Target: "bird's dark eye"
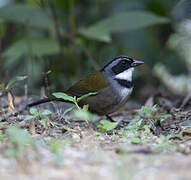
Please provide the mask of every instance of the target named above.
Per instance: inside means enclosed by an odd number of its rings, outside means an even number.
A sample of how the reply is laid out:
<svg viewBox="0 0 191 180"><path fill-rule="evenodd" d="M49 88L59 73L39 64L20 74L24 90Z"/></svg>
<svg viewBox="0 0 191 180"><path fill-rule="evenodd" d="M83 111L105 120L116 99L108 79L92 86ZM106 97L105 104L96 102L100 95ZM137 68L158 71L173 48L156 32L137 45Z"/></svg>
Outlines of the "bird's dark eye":
<svg viewBox="0 0 191 180"><path fill-rule="evenodd" d="M131 58L129 58L130 63L133 63L133 59Z"/></svg>
<svg viewBox="0 0 191 180"><path fill-rule="evenodd" d="M122 60L121 62L122 66L126 66L128 62L126 60Z"/></svg>
<svg viewBox="0 0 191 180"><path fill-rule="evenodd" d="M130 63L129 59L125 58L127 59L124 59L120 60L117 64L112 67L112 71L116 74L118 74L122 72L123 72L129 68L130 68L131 63Z"/></svg>

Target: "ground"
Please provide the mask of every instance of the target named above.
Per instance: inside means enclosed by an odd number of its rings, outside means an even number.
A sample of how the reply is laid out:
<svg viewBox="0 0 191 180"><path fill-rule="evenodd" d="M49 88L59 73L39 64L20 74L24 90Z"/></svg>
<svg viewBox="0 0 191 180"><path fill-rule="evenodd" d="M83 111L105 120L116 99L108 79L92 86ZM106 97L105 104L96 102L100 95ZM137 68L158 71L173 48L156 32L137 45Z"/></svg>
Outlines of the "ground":
<svg viewBox="0 0 191 180"><path fill-rule="evenodd" d="M171 179L175 180L184 179L190 179L191 175L190 166L191 168L191 139L190 122L191 114L189 108L185 109L180 109L164 107L159 105L155 106L151 103L149 108L148 104L140 109L132 110L125 109L111 116L115 121L120 123L116 126L115 122L108 122L100 123L100 119L104 119L106 117L98 117L98 122L85 121L73 115L66 115L63 119L58 112L49 114L49 112L41 109L36 111L34 109L23 113L17 114L4 109L6 112L1 111L0 138L0 179L12 179L16 177L16 179L63 179L67 180L80 179L86 180L103 179L134 179L138 180L163 179ZM28 117L36 115L32 118Z"/></svg>

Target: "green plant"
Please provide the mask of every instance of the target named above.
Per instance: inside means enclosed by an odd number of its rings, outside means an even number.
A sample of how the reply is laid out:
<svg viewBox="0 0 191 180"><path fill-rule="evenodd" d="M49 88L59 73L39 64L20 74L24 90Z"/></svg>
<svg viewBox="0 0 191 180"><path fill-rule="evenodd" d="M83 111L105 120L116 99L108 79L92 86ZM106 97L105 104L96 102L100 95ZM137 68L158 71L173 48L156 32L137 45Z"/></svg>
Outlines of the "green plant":
<svg viewBox="0 0 191 180"><path fill-rule="evenodd" d="M130 122L130 125L134 123L139 122L140 126L142 125L142 126L146 124L147 124L148 120L151 124L152 123L158 120L159 119L158 112L157 114L158 110L157 105L155 105L152 107L143 106L138 112L138 114L133 121Z"/></svg>
<svg viewBox="0 0 191 180"><path fill-rule="evenodd" d="M68 101L76 105L72 107L65 110L65 113L64 111L63 116L67 114L69 112L75 109L76 108L79 110L87 111L88 107L87 109L88 106L84 106L83 109L79 107L78 103L82 100L88 97L89 96L97 94L96 92L91 92L82 96L78 98L75 96L74 97L70 96L65 93L60 92L54 93L53 92L53 96L57 97L55 98L60 98L64 100Z"/></svg>
<svg viewBox="0 0 191 180"><path fill-rule="evenodd" d="M26 76L17 76L16 78L12 80L7 84L6 85L4 84L0 84L0 89L3 93L10 92L11 88L17 83L26 79L28 77Z"/></svg>
<svg viewBox="0 0 191 180"><path fill-rule="evenodd" d="M154 136L152 132L151 133L151 128L155 127L155 124L154 124L159 118L160 117L158 111L157 105L154 105L154 106L150 108L151 107L144 106L139 110L137 115L125 128L118 131L118 134L122 136L123 137L123 141L127 141L132 144L146 144L150 141L149 139Z"/></svg>
<svg viewBox="0 0 191 180"><path fill-rule="evenodd" d="M169 149L173 149L177 148L178 145L176 141L175 143L172 139L173 136L172 135L162 136L164 135L160 136L154 146L156 149L156 150L161 151L168 151Z"/></svg>
<svg viewBox="0 0 191 180"><path fill-rule="evenodd" d="M37 120L39 120L40 124L44 126L42 127L46 127L50 125L54 126L53 122L51 121L49 117L52 113L51 111L47 110L38 111L36 108L30 108L29 113L30 111L30 115L25 116L24 121L27 121L32 119Z"/></svg>
<svg viewBox="0 0 191 180"><path fill-rule="evenodd" d="M25 156L29 147L34 147L36 144L36 142L32 139L28 133L28 132L16 127L9 127L6 131L8 138L8 142L10 142L11 143L7 150L5 152L6 155L10 157L23 158L21 157Z"/></svg>
<svg viewBox="0 0 191 180"><path fill-rule="evenodd" d="M138 112L137 116L124 128L118 131L118 134L122 136L123 137L122 141L128 142L132 144L148 144L154 137L153 131L157 128L159 128L156 126L156 122L160 121L161 122L165 120L171 116L170 114L163 114L159 112L159 107L158 109L157 105L155 105L152 107L143 106ZM164 141L161 144L162 147L165 143L168 144L168 138L167 136L165 140L163 137Z"/></svg>
<svg viewBox="0 0 191 180"><path fill-rule="evenodd" d="M6 139L6 135L1 131L0 132L0 142L2 142Z"/></svg>
<svg viewBox="0 0 191 180"><path fill-rule="evenodd" d="M169 23L169 19L165 17L156 16L155 14L145 11L133 11L135 12L129 11L131 12L125 12L119 13L107 18L100 21L95 24L91 25L90 27L82 28L79 30L80 34L88 38L93 39L99 41L107 42L111 42L111 33L112 33L135 30L140 28L144 28L155 24L164 24ZM125 23L121 21L121 19L125 19L128 23ZM128 24L130 23L131 25Z"/></svg>
<svg viewBox="0 0 191 180"><path fill-rule="evenodd" d="M96 92L91 92L82 96L77 98L76 96L70 96L65 93L59 92L55 93L53 93L53 96L57 97L55 98L60 98L66 101L68 101L74 104L76 106L73 106L65 110L62 116L63 117L69 112L73 111L76 107L77 110L74 111L74 115L78 118L82 120L85 120L87 123L96 121L98 118L98 116L93 114L88 111L88 105L84 105L82 109L78 104L80 101L92 95L94 95L98 93Z"/></svg>
<svg viewBox="0 0 191 180"><path fill-rule="evenodd" d="M108 131L112 131L113 130L117 127L118 123L119 122L111 122L107 120L102 120L101 119L100 124L97 125L98 129L104 132Z"/></svg>
<svg viewBox="0 0 191 180"><path fill-rule="evenodd" d="M140 126L140 125L137 121L137 123L127 126L124 128L116 132L122 137L121 141L124 142L132 144L146 144L150 141L150 137L153 137L153 135L150 130L150 126L148 125Z"/></svg>
<svg viewBox="0 0 191 180"><path fill-rule="evenodd" d="M145 125L148 126L154 130L157 122L159 121L160 122L164 121L166 119L170 116L171 116L170 114L166 114L158 112L159 110L158 106L156 105L155 105L152 107L143 106L138 112L137 116L135 116L135 118L130 122L128 126L132 127L130 126L134 125L136 126L140 129L143 129Z"/></svg>
<svg viewBox="0 0 191 180"><path fill-rule="evenodd" d="M97 121L99 118L97 115L93 114L88 111L88 105L84 105L83 108L77 109L78 110L74 111L74 115L78 118L82 120L84 120L88 123Z"/></svg>
<svg viewBox="0 0 191 180"><path fill-rule="evenodd" d="M17 76L17 77L10 81L5 85L6 84L0 84L0 97L4 95L7 95L8 103L8 108L2 108L0 111L0 112L3 111L7 111L8 109L13 112L14 112L15 108L14 107L14 97L11 91L12 87L17 83L26 79L28 77L26 76Z"/></svg>
<svg viewBox="0 0 191 180"><path fill-rule="evenodd" d="M59 165L59 166L63 164L63 158L61 152L61 151L64 147L66 143L66 141L60 140L52 140L48 142L49 147L51 152L55 155L55 160L57 165Z"/></svg>

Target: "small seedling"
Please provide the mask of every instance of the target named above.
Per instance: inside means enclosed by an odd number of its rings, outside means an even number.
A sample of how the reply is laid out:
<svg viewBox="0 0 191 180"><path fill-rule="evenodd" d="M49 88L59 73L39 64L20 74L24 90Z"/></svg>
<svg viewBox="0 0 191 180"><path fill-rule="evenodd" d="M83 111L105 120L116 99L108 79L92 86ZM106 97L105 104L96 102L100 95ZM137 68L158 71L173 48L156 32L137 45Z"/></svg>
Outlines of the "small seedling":
<svg viewBox="0 0 191 180"><path fill-rule="evenodd" d="M138 114L129 124L130 126L134 124L136 124L140 126L141 129L144 125L145 125L149 123L153 125L155 121L156 121L160 118L159 117L157 113L157 105L154 105L154 106L150 108L146 106L143 106L138 113Z"/></svg>
<svg viewBox="0 0 191 180"><path fill-rule="evenodd" d="M117 126L118 124L118 122L111 122L107 120L101 120L97 127L98 127L98 129L105 132L114 130Z"/></svg>
<svg viewBox="0 0 191 180"><path fill-rule="evenodd" d="M28 77L26 76L20 76L16 77L13 81L12 79L7 85L1 84L0 85L0 89L3 93L10 92L11 88L17 83L26 79Z"/></svg>
<svg viewBox="0 0 191 180"><path fill-rule="evenodd" d="M97 121L98 120L98 116L89 112L88 109L88 105L84 105L83 108L78 109L75 111L74 112L75 117L80 118L78 119L84 120L88 123Z"/></svg>
<svg viewBox="0 0 191 180"><path fill-rule="evenodd" d="M27 121L32 119L37 120L39 120L40 124L44 126L42 127L46 127L50 125L50 123L53 127L54 126L53 121L52 123L49 117L52 113L51 111L47 110L39 111L35 108L30 108L29 113L30 111L30 115L27 115L24 119L24 121Z"/></svg>
<svg viewBox="0 0 191 180"><path fill-rule="evenodd" d="M50 150L55 156L56 165L60 166L63 165L63 158L61 152L61 151L64 147L66 143L65 141L58 140L54 141L56 140L51 140L51 142L50 140L48 144L50 149Z"/></svg>
<svg viewBox="0 0 191 180"><path fill-rule="evenodd" d="M156 124L160 124L163 121L170 117L172 115L168 114L163 114L158 112L159 110L157 106L158 105L155 105L152 107L143 106L138 113L138 115L130 122L128 126L130 126L135 124L140 127L138 128L141 129L145 129L146 126L148 126L155 131L158 125ZM148 132L148 129L147 130Z"/></svg>
<svg viewBox="0 0 191 180"><path fill-rule="evenodd" d="M12 87L17 83L26 79L28 77L26 76L19 76L17 77L13 80L8 83L7 85L3 84L0 84L0 97L6 94L7 94L8 102L8 109L12 112L14 112L14 97L12 93L11 92Z"/></svg>
<svg viewBox="0 0 191 180"><path fill-rule="evenodd" d="M0 142L2 142L6 139L6 135L1 131L0 132Z"/></svg>
<svg viewBox="0 0 191 180"><path fill-rule="evenodd" d="M8 148L5 152L6 155L10 157L22 158L25 154L26 155L28 147L35 146L35 143L28 133L28 132L16 127L11 127L7 129L6 134L7 132L9 142L11 142L11 148Z"/></svg>
<svg viewBox="0 0 191 180"><path fill-rule="evenodd" d="M96 92L92 92L84 95L78 98L75 96L73 97L61 92L57 92L59 93L53 93L53 94L56 98L60 98L66 101L68 101L76 105L72 107L65 110L62 116L63 117L69 112L70 112L76 108L77 108L77 111L74 112L74 115L79 118L86 121L86 122L95 121L97 119L98 119L96 115L94 115L89 112L88 111L88 106L86 105L83 106L83 108L80 108L80 106L78 104L80 101L92 95L98 94Z"/></svg>
<svg viewBox="0 0 191 180"><path fill-rule="evenodd" d="M174 136L170 135L166 135L168 136L160 136L160 139L159 137L157 144L156 142L155 148L159 151L166 151L170 149L177 148L178 144L170 139Z"/></svg>
<svg viewBox="0 0 191 180"><path fill-rule="evenodd" d="M53 93L53 96L57 97L55 98L60 98L64 100L68 101L75 104L78 109L80 109L79 105L78 104L80 101L92 95L98 94L95 92L91 92L82 96L78 98L75 96L70 96L65 93L59 92L56 93Z"/></svg>
<svg viewBox="0 0 191 180"><path fill-rule="evenodd" d="M160 114L162 113L158 112L158 108L156 105L150 108L145 106L144 105L138 113L138 115L124 128L118 131L118 133L121 137L122 135L122 141L125 142L133 144L148 144L148 143L157 141L156 145L157 149L162 150L169 149L169 147L172 147L176 144L169 140L171 136L161 136L158 138L156 138L151 130L153 130L153 128L157 128L155 121L163 121L167 119L171 115L167 114Z"/></svg>
<svg viewBox="0 0 191 180"><path fill-rule="evenodd" d="M123 129L122 129L117 132L121 137L122 135L122 142L126 142L132 144L143 144L147 143L147 139L145 138L143 138L144 131L142 130L141 132L140 128L140 124L137 123L130 126L127 126Z"/></svg>
<svg viewBox="0 0 191 180"><path fill-rule="evenodd" d="M156 125L154 125L155 121L159 120L160 115L159 117L157 106L156 105L150 108L145 106L144 105L138 113L138 115L123 129L118 131L118 134L124 137L124 140L127 141L132 144L146 144L149 142L149 138L154 136L151 131L151 128Z"/></svg>

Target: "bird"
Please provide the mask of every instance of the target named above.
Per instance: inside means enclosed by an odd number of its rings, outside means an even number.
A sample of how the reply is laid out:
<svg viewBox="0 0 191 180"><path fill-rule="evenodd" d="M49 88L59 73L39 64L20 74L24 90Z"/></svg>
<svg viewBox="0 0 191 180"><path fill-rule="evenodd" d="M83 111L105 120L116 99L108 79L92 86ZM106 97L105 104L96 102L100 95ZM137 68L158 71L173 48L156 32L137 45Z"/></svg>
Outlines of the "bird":
<svg viewBox="0 0 191 180"><path fill-rule="evenodd" d="M127 56L118 56L113 59L109 62L99 71L93 73L81 80L77 82L67 90L63 92L71 96L80 97L91 92L95 92L95 94L91 95L84 99L79 102L79 106L83 108L83 105L88 105L88 110L93 113L99 115L106 115L108 118L110 114L117 111L126 104L127 101L133 90L133 86L132 77L135 66L136 67L143 64L144 62L133 59ZM69 102L65 100L59 98L53 97L48 97L28 104L28 108L34 106L52 101L56 101Z"/></svg>

